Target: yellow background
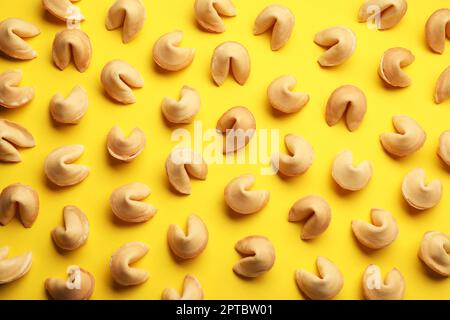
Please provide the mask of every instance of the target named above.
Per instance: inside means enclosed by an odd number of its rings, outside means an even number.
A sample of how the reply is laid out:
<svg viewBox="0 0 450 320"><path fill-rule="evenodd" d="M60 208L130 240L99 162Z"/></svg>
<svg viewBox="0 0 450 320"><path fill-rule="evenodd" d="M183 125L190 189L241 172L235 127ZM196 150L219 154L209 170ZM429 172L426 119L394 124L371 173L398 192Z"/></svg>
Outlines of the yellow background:
<svg viewBox="0 0 450 320"><path fill-rule="evenodd" d="M0 299L45 299L44 280L48 277L64 277L67 265L77 264L93 273L97 282L93 299L159 299L165 287L181 288L184 275L190 272L199 278L207 299L302 299L293 276L297 267L315 271L315 259L319 254L336 262L345 277L345 284L337 299L361 299L361 275L369 263L376 263L386 272L394 267L399 268L407 281L405 298L450 299L450 280L431 277L417 258L418 247L424 231L437 230L450 234L450 175L436 155L439 135L449 127L450 107L448 102L438 106L433 101L435 83L439 75L449 65L450 43L443 55L433 54L425 44L424 27L427 19L435 10L449 5L447 0L410 0L407 14L396 28L382 32L368 29L366 25L357 23L356 16L362 0L343 1L327 0L318 1L278 0L293 11L296 17L295 29L289 43L278 52L270 51L270 34L252 36L254 19L271 0L250 1L234 0L238 15L225 20L227 31L221 35L202 32L196 25L192 1L145 0L147 18L144 28L135 40L128 44L122 44L120 30L108 32L103 24L111 1L82 1L78 4L86 18L81 28L91 37L93 49L92 63L86 73L78 73L72 65L62 72L53 65L51 55L53 36L66 26L45 15L40 1L17 0L0 2L0 18L19 17L38 25L42 34L28 41L40 55L36 60L23 62L0 58L0 71L21 68L24 73L22 84L35 86L36 97L28 106L15 110L0 109L0 117L16 121L30 130L37 141L36 148L20 150L24 161L18 164L0 164L0 188L18 181L30 185L39 191L41 210L32 229L24 229L17 218L0 230L0 245L9 245L12 255L32 250L33 265L28 275L13 283L0 286ZM169 190L164 167L165 160L175 143L170 140L172 129L163 122L159 105L164 96L176 97L184 84L197 88L203 103L196 119L202 121L204 128L214 128L217 120L228 107L246 105L255 115L258 128L279 128L281 134L296 133L306 138L315 147L316 159L309 171L302 176L288 180L273 176L259 176L259 165L210 165L206 182L194 180L192 196L179 196ZM56 147L74 143L86 145L86 152L78 162L91 166L91 174L82 184L64 189L51 187L44 176L43 165L46 155ZM156 216L145 224L125 225L114 219L109 206L109 194L118 186L135 181L146 183L153 191L147 201L159 208ZM330 129L324 119L324 108L331 92L342 84L355 84L364 91L368 99L368 110L361 128L353 133L348 132L343 121ZM233 248L236 241L254 233L271 238L276 250L276 261L272 270L260 278L248 281L235 276L231 267L240 258ZM217 45L228 40L239 41L249 49L252 66L250 78L242 87L229 78L222 87L215 86L210 78L209 65L212 52ZM363 251L352 236L350 224L352 219L368 220L373 206L392 211L399 224L400 233L396 241L387 248L371 253ZM199 214L208 226L210 239L204 254L191 261L177 263L171 255L166 240L167 227L172 223L183 225L191 212ZM145 88L134 91L138 103L126 106L111 102L104 94L99 78L104 64L116 57L130 62L145 78ZM380 133L393 130L390 117L397 114L406 114L416 119L427 132L427 142L421 150L405 159L396 160L384 153L378 139ZM272 197L264 210L251 216L231 217L223 200L223 189L230 179L244 173L258 174L255 188L268 188ZM320 194L328 200L332 208L332 221L328 230L315 241L300 241L301 224L287 223L288 208L298 199L309 194ZM143 241L151 247L149 253L135 265L150 271L150 278L145 284L128 288L117 288L110 277L108 260L115 250L128 241ZM323 50L312 42L315 32L334 25L349 26L357 34L357 48L353 58L337 68L321 69L316 61ZM402 178L409 171L419 166L425 169L429 178L439 178L444 184L444 195L438 207L421 213L411 211L403 200L400 189ZM150 52L156 39L163 34L178 29L184 31L183 46L197 48L193 64L181 72L165 74L156 71ZM367 189L345 195L336 188L330 174L330 167L336 153L351 148L357 161L370 159L375 173ZM78 250L64 255L57 252L50 236L51 229L62 223L62 208L69 204L78 206L89 216L90 234L87 244ZM292 74L298 78L297 90L308 92L312 99L300 113L275 118L267 102L266 89L273 79L284 74ZM410 48L417 59L406 71L414 81L409 88L397 90L387 90L377 76L378 64L383 51L396 46ZM89 110L79 125L59 127L53 126L48 109L49 101L57 91L65 95L78 83L88 90ZM106 135L115 123L127 132L137 126L145 131L148 141L144 152L130 164L117 164L108 156L105 146Z"/></svg>

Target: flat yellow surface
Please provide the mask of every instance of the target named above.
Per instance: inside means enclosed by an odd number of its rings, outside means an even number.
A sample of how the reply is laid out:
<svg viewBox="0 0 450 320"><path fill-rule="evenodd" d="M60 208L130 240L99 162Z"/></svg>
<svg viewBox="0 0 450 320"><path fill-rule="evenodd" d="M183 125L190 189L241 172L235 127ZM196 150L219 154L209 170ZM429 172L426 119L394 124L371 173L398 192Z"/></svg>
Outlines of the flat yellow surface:
<svg viewBox="0 0 450 320"><path fill-rule="evenodd" d="M423 232L435 230L450 234L450 175L436 155L439 134L449 128L450 106L448 102L438 106L433 101L435 83L440 73L449 65L450 43L443 55L433 54L425 44L424 27L427 19L437 9L448 6L448 0L410 0L407 15L395 28L381 33L355 21L362 0L340 1L331 0L313 1L281 0L297 17L292 39L278 53L270 50L270 35L252 36L254 18L271 0L250 1L234 0L238 13L235 18L225 19L227 31L221 35L202 32L196 25L192 0L145 0L148 15L143 31L129 44L122 44L120 30L108 32L103 24L111 1L82 1L78 4L86 18L81 28L91 37L93 49L92 63L86 73L79 73L72 65L62 72L53 65L51 55L54 34L66 27L46 15L39 1L17 0L0 2L0 18L19 17L38 25L42 34L28 41L40 55L36 60L22 62L0 58L0 71L21 68L24 73L22 84L35 86L36 97L28 106L14 110L0 110L0 117L17 122L30 130L37 141L36 148L20 150L23 160L20 164L0 164L0 189L14 182L29 184L39 192L41 207L38 218L31 229L24 229L17 218L0 230L0 245L9 245L12 256L30 250L33 254L33 266L26 276L11 284L0 286L0 299L45 299L44 281L48 277L64 277L67 265L77 264L93 273L97 282L93 299L159 299L165 287L181 288L184 275L190 272L199 278L207 299L302 299L294 280L294 271L300 267L315 272L315 260L320 254L335 262L344 275L345 284L337 299L361 299L361 274L370 263L378 264L385 273L395 266L403 273L406 283L405 299L450 299L450 280L431 277L416 257ZM203 102L197 118L205 128L213 128L224 111L236 105L246 106L254 113L258 128L278 128L282 136L293 133L303 136L315 147L316 159L309 171L302 176L287 181L275 176L259 175L261 165L210 165L207 181L194 181L191 196L180 196L169 190L164 166L165 160L176 142L171 141L172 129L163 120L159 105L164 96L177 97L183 84L199 90ZM125 225L115 220L109 206L109 195L117 186L134 181L146 183L153 191L147 201L159 208L156 216L145 224ZM43 171L44 158L56 147L74 143L86 145L86 152L78 162L91 167L91 174L82 184L68 188L55 188L48 183ZM361 128L353 133L348 132L343 122L329 128L324 119L325 105L331 92L342 84L355 84L367 94L368 110ZM237 277L231 269L239 257L233 246L242 237L255 234L268 236L276 247L276 261L272 270L260 278L248 281ZM212 52L217 45L228 40L239 41L247 47L251 57L252 69L248 82L242 87L229 78L222 87L215 86L210 77L209 65ZM387 248L371 253L361 250L352 234L350 224L353 219L369 220L370 209L375 207L390 210L398 221L400 232L396 241ZM205 252L193 261L175 262L165 240L170 223L184 225L189 214L194 212L201 216L208 226L210 238ZM105 96L100 81L101 70L108 60L121 58L132 64L145 78L145 88L134 91L138 102L128 106L116 104ZM404 113L416 119L427 133L427 142L421 150L405 159L395 160L384 152L379 142L380 132L392 131L391 116ZM301 224L287 223L287 213L297 199L309 194L321 194L332 206L332 221L328 230L316 240L307 242L300 240ZM271 198L265 210L250 216L236 217L229 214L223 198L223 189L232 178L245 173L257 174L256 188L271 190ZM129 288L119 288L113 284L109 271L109 258L114 251L128 241L142 241L150 245L150 251L136 266L148 270L151 276L145 284ZM330 69L321 69L316 61L323 50L311 41L318 31L334 25L349 26L357 34L357 50L346 64ZM444 196L438 206L423 213L414 213L404 202L400 189L403 176L416 167L425 168L428 178L438 178L443 182ZM151 50L156 39L163 34L178 29L184 31L183 46L197 48L194 63L182 72L165 74L157 71L152 61ZM357 162L368 158L373 164L373 178L365 190L349 194L341 193L332 181L330 169L334 156L344 149L352 149ZM90 234L87 244L75 252L59 254L50 237L51 230L62 222L62 208L69 204L79 206L90 220ZM298 79L297 90L308 92L312 99L301 112L291 116L275 117L266 98L266 88L273 79L284 74L292 74ZM382 53L390 47L409 47L417 59L406 71L414 81L409 88L397 90L387 90L378 77L377 68ZM48 108L51 97L58 92L67 95L76 84L82 85L89 93L89 110L79 125L58 127L52 124ZM126 132L137 126L146 132L148 142L144 152L130 164L118 164L109 157L105 147L106 134L117 123ZM185 125L186 129L193 131L193 125Z"/></svg>

